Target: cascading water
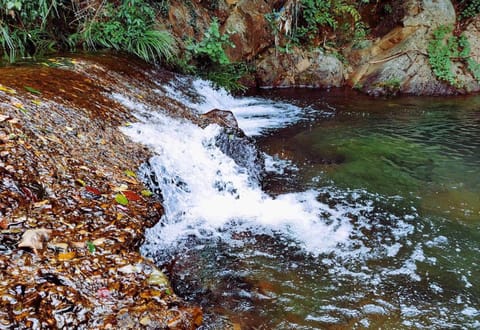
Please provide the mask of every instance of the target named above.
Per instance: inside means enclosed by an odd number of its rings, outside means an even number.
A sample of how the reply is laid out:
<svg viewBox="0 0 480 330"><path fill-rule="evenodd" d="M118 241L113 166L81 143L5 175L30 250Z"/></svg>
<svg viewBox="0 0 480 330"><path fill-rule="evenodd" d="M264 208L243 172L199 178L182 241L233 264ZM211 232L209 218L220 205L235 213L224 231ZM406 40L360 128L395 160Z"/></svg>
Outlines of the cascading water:
<svg viewBox="0 0 480 330"><path fill-rule="evenodd" d="M459 270L456 274L461 289L451 292L442 287L445 280L442 276L428 276L432 268L448 269L438 255L452 240L446 233L429 223L421 223L416 207L399 196L388 197L360 190L318 186L318 173L296 191L269 193L262 191L261 184L250 177L247 171L222 152L215 142L222 129L216 125L210 125L203 129L186 120L171 118L162 111L150 109L148 105L116 93L113 98L136 112L139 122L123 129L130 138L151 148L155 154L140 170L140 174L163 199L165 215L154 228L147 231L143 254L155 259L158 264L168 264L174 268L173 280L177 292L202 304L207 315L205 329L218 329L226 327L221 319L228 316L229 324L237 323L246 328L271 329L314 329L337 325L349 328L376 327L480 327L478 301L468 290L472 272ZM291 125L305 118L304 109L286 103L251 97L235 98L222 91L214 90L206 81L196 80L191 84L181 78L166 85L159 84L158 95L175 99L196 112L203 113L215 108L231 110L236 116L240 126L248 135L262 137L279 128ZM295 163L274 155L266 155L267 170L285 185L303 175ZM453 309L457 311L455 316L448 313ZM455 242L461 250L466 247Z"/></svg>

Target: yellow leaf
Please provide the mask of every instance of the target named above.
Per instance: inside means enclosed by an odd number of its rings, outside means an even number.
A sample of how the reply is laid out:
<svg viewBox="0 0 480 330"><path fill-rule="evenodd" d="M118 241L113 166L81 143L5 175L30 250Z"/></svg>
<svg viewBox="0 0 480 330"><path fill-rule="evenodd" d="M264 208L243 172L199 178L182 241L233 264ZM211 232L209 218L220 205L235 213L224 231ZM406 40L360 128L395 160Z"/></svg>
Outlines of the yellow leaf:
<svg viewBox="0 0 480 330"><path fill-rule="evenodd" d="M43 103L39 100L32 100L32 103L38 106L39 106Z"/></svg>
<svg viewBox="0 0 480 330"><path fill-rule="evenodd" d="M0 84L0 91L3 91L10 94L16 94L16 91L10 88L4 86Z"/></svg>
<svg viewBox="0 0 480 330"><path fill-rule="evenodd" d="M60 253L58 256L58 260L61 261L67 261L73 259L75 256L76 255L74 251L69 251L71 252Z"/></svg>

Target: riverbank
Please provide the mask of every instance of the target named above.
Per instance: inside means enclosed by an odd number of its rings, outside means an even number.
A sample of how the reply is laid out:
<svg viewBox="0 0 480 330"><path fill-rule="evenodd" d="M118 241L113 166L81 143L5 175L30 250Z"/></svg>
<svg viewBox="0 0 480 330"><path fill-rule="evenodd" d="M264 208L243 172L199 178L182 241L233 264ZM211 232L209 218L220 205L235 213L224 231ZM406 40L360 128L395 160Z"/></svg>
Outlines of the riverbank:
<svg viewBox="0 0 480 330"><path fill-rule="evenodd" d="M135 171L150 154L144 147L130 141L118 129L136 120L130 111L109 97L115 92L150 99L153 82L144 79L150 71L148 66L127 58L98 57L52 58L39 63L1 68L0 93L0 261L0 328L51 328L74 327L79 329L138 328L193 329L201 323L202 313L198 307L188 305L175 295L166 277L151 261L141 257L138 251L145 229L154 225L163 214L162 203L136 178Z"/></svg>

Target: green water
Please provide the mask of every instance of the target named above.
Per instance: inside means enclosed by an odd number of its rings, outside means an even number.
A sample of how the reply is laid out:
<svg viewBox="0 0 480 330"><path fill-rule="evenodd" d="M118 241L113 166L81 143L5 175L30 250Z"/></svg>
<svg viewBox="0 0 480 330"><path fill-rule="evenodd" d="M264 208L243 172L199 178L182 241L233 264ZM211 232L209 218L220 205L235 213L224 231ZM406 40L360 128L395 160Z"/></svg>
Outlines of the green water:
<svg viewBox="0 0 480 330"><path fill-rule="evenodd" d="M274 178L272 186L288 187L284 182L292 181L305 187L321 188L326 186L342 190L362 190L379 197L375 207L379 211L367 212L364 234L368 241L377 241L386 248L398 246L400 250L375 257L365 262L352 259L339 269L336 277L319 276L318 268L308 267L316 284L306 284L306 296L316 297L297 302L302 310L299 323L306 328L478 328L480 324L480 265L480 97L371 99L351 92L335 91L320 94L314 91L285 90L263 92L266 97L292 102L306 109L305 120L294 126L279 130L260 140L260 144L267 152L292 161L299 169L289 178ZM403 238L391 238L384 222L390 215L403 216L408 208L415 211L407 223L412 226ZM375 243L365 243L372 252L376 250ZM359 262L360 266L352 267L351 263ZM372 200L377 197L361 197ZM394 277L384 276L390 272ZM327 266L336 261L329 260ZM389 241L397 241L392 246Z"/></svg>
<svg viewBox="0 0 480 330"><path fill-rule="evenodd" d="M271 135L261 142L265 149L274 154L285 154L297 164L302 164L303 183L308 185L315 176L319 185L331 184L345 188L360 188L387 196L397 195L414 202L425 215L437 215L476 226L480 217L480 98L415 98L373 99L360 95L352 95L348 92L330 92L319 96L314 91L302 91L302 99L298 103L311 109L310 120ZM296 91L283 91L271 96L296 102L291 94Z"/></svg>

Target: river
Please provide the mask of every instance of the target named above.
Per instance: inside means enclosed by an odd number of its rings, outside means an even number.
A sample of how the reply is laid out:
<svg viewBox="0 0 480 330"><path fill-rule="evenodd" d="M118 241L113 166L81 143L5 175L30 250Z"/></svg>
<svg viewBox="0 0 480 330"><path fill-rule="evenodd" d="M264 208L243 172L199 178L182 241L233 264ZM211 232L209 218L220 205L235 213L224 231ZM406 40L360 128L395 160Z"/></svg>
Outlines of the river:
<svg viewBox="0 0 480 330"><path fill-rule="evenodd" d="M155 176L163 196L166 213L157 226L148 231L142 252L167 270L178 294L204 308L206 329L222 329L231 323L242 329L456 328L480 328L480 322L480 174L480 97L424 98L414 97L372 98L347 90L322 91L305 89L261 90L237 99L199 79L187 83L179 79L160 86L158 93L175 99L201 113L215 108L231 110L246 133L254 138L265 156L268 175L261 183L252 181L243 169L222 153L213 143L220 128L212 125L202 130L193 124L145 109L140 100L133 101L114 94L116 100L137 111L140 122L122 130L134 140L146 144L156 153L144 175Z"/></svg>

